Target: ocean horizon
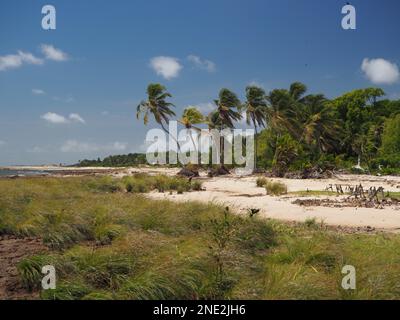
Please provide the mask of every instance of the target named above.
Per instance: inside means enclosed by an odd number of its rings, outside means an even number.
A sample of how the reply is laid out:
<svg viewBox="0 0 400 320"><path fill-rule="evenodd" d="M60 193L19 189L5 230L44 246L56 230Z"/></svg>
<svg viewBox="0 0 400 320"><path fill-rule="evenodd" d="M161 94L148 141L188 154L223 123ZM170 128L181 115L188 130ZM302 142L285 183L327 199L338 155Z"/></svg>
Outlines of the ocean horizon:
<svg viewBox="0 0 400 320"><path fill-rule="evenodd" d="M47 174L45 172L37 170L18 170L4 169L0 169L0 177L9 176L31 176Z"/></svg>

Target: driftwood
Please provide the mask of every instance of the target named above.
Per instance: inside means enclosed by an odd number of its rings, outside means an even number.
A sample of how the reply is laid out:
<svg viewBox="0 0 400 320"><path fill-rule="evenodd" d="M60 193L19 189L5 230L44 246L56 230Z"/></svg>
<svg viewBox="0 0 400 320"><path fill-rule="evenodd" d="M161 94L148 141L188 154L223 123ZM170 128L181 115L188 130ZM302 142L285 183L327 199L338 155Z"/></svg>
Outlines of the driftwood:
<svg viewBox="0 0 400 320"><path fill-rule="evenodd" d="M364 206L371 207L378 205L378 206L382 206L385 204L396 204L400 201L390 198L389 191L385 196L384 189L382 186L377 187L373 186L368 189L364 188L362 184L356 185L329 184L325 190L334 192L335 190L338 195L348 194L348 196L344 201L350 203L353 205L359 204Z"/></svg>

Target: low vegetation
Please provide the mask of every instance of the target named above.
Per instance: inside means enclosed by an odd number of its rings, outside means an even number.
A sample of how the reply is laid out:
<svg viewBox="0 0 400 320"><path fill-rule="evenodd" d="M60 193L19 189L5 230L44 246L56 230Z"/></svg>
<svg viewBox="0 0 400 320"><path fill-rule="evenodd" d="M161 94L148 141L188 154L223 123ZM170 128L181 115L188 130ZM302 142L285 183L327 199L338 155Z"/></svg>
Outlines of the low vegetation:
<svg viewBox="0 0 400 320"><path fill-rule="evenodd" d="M263 177L259 177L261 178L257 178L256 183L257 187L263 187L265 188L268 195L278 196L282 195L287 194L287 187L284 183L276 181L273 181Z"/></svg>
<svg viewBox="0 0 400 320"><path fill-rule="evenodd" d="M180 183L165 177L136 176L132 178L116 179L91 177L0 179L0 235L40 237L50 250L27 258L18 264L20 279L26 290L40 290L41 266L49 264L54 265L57 272L57 289L41 291L41 299L87 300L117 299L400 299L400 236L383 234L370 235L358 234L345 234L327 230L324 225L311 219L306 223L291 226L262 218L255 214L243 216L234 214L231 208L190 202L177 204L167 201L150 200L140 193L144 190L160 189L166 191L183 187ZM341 268L348 263L357 269L357 291L346 291L341 288ZM124 190L132 183L132 191Z"/></svg>

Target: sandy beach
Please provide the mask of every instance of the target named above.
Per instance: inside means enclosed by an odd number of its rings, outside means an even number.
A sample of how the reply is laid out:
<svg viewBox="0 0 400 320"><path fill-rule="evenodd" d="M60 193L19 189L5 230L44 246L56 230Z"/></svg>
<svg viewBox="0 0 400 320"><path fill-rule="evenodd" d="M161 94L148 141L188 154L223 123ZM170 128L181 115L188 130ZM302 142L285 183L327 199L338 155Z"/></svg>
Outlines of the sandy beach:
<svg viewBox="0 0 400 320"><path fill-rule="evenodd" d="M357 185L362 184L365 189L372 187L383 187L386 192L400 192L400 176L338 175L330 179L291 179L271 178L271 180L283 182L288 187L288 195L277 197L266 195L265 189L256 186L256 180L258 176L239 176L232 174L228 176L209 178L205 171L201 171L199 179L203 182L204 191L195 191L182 194L153 192L147 195L153 199L166 199L178 202L192 201L211 202L229 206L236 212L245 214L250 209L260 209L260 216L286 221L302 222L313 217L318 221L323 221L326 225L356 228L364 228L382 230L393 232L400 232L400 203L380 208L374 207L340 206L336 205L328 206L310 205L304 206L292 203L298 199L304 200L327 199L338 202L343 201L348 195L314 195L308 196L295 193L308 190L315 191L324 191L330 185ZM176 175L180 169L176 168L167 168L146 166L134 168L112 168L86 167L80 168L48 166L15 166L1 169L16 170L31 170L42 171L59 176L104 174L116 177L121 177L138 173Z"/></svg>
<svg viewBox="0 0 400 320"><path fill-rule="evenodd" d="M260 214L264 217L287 221L303 222L307 219L314 218L318 221L322 221L328 225L336 226L375 229L396 232L400 232L400 204L382 208L343 207L301 206L292 202L298 199L330 199L339 201L348 196L321 196L301 197L293 193L306 190L323 191L330 184L355 185L361 183L364 187L381 186L388 192L400 192L400 177L384 177L353 175L340 175L333 179L310 180L294 179L271 179L275 181L281 181L287 185L289 194L281 197L267 196L265 189L256 186L256 177L232 177L202 178L205 191L185 193L181 195L155 192L148 194L152 199L165 199L182 202L189 201L212 202L229 206L237 212L246 213L248 209L253 208L260 209Z"/></svg>

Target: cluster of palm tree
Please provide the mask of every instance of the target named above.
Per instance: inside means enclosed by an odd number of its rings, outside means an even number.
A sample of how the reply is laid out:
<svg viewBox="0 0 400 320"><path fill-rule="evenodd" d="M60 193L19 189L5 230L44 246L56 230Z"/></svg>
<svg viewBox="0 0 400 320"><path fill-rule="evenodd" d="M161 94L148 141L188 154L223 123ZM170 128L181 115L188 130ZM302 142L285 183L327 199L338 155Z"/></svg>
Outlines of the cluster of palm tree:
<svg viewBox="0 0 400 320"><path fill-rule="evenodd" d="M322 152L326 152L337 147L339 140L338 133L340 126L329 102L323 95L305 95L307 89L304 84L297 82L291 85L289 89L274 89L267 95L262 88L255 86L247 86L245 93L245 101L241 102L235 93L227 89L220 90L218 98L214 101L216 109L204 116L196 107L191 106L185 109L182 116L178 121L191 132L201 130L197 125L206 124L211 129L234 129L236 123L245 117L247 124L253 126L255 131L255 159L257 159L259 128L268 128L277 140L284 135L288 135L300 144L304 144L317 155ZM147 89L147 99L137 106L137 119L143 114L144 124L148 123L150 113L166 133L169 134L167 127L171 118L176 113L171 109L175 106L166 100L172 96L162 84L150 84ZM224 143L222 138L220 143L221 153L220 163L223 163ZM196 147L192 134L190 134L193 143ZM278 154L278 147L274 152ZM281 148L279 153L283 153Z"/></svg>

